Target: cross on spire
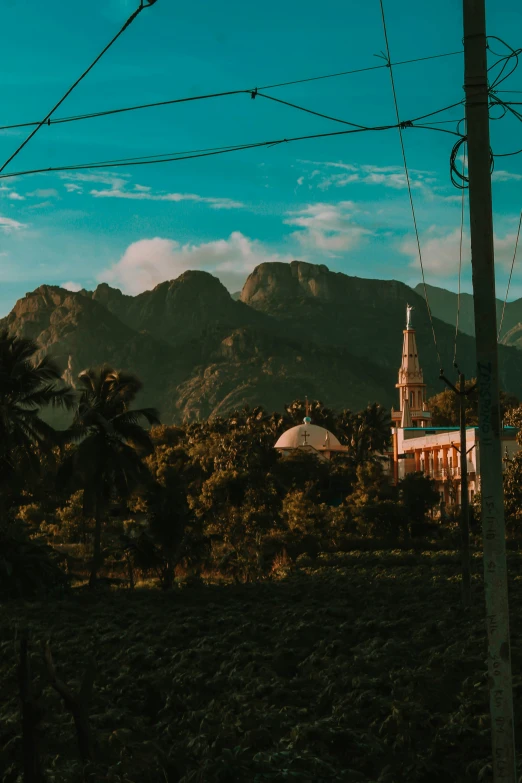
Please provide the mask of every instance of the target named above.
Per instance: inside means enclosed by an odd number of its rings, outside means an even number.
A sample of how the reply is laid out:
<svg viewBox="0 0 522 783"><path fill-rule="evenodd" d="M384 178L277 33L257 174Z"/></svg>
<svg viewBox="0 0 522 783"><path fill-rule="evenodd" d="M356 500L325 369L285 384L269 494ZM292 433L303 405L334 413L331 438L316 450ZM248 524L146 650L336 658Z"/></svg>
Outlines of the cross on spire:
<svg viewBox="0 0 522 783"><path fill-rule="evenodd" d="M305 414L308 418L310 411L310 406L307 395L306 397L305 395Z"/></svg>

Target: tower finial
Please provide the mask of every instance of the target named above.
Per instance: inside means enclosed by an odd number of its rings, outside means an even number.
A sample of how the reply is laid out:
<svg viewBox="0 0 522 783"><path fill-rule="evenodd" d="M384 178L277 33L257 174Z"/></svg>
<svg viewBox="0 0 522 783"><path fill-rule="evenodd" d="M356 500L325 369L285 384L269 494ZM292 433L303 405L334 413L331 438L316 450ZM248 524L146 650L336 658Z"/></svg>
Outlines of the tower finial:
<svg viewBox="0 0 522 783"><path fill-rule="evenodd" d="M306 414L303 420L303 421L305 425L311 423L311 419L309 415L310 407L309 401L307 396L305 396L305 414Z"/></svg>
<svg viewBox="0 0 522 783"><path fill-rule="evenodd" d="M414 308L414 307L407 304L406 309L407 316L406 325L406 329L410 329L412 328L411 319L411 312Z"/></svg>

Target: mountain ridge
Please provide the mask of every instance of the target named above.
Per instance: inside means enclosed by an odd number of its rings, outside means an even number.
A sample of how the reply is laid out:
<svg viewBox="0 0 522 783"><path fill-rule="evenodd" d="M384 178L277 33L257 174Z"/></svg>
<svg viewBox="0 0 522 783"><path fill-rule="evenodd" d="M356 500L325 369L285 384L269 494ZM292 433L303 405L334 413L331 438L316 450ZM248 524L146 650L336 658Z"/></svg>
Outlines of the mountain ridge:
<svg viewBox="0 0 522 783"><path fill-rule="evenodd" d="M228 413L244 404L261 404L270 410L282 410L285 403L307 395L335 408L360 408L375 400L389 408L397 404L396 380L400 360L406 303L412 304L419 351L429 394L442 390L439 369L452 367L454 327L434 316L439 362L425 303L416 291L398 281L371 280L330 271L325 265L294 261L288 264L274 262L258 265L248 277L237 301L211 273L192 270L132 297L102 282L94 291L70 292L56 286L42 285L19 300L0 324L12 333L37 340L41 353L48 353L61 364L65 380L73 385L80 370L106 362L138 374L145 384L139 403L158 406L165 424ZM522 397L522 375L517 348L500 346L501 383L505 390ZM459 364L468 377L475 374L474 338L459 332Z"/></svg>
<svg viewBox="0 0 522 783"><path fill-rule="evenodd" d="M475 335L474 301L472 295L467 293L460 293L460 306L458 302L458 294L439 287L427 284L426 288L432 314L436 317L455 327L457 319L457 310L459 314L459 330L471 336ZM504 311L504 302L498 298L495 300L496 308L497 326L500 325L503 309L505 314L502 323L502 337L500 341L502 344L519 346L519 334L516 338L507 335L517 327L521 327L518 332L522 332L522 299L518 299L511 302L506 302ZM424 285L420 283L413 289L424 298Z"/></svg>

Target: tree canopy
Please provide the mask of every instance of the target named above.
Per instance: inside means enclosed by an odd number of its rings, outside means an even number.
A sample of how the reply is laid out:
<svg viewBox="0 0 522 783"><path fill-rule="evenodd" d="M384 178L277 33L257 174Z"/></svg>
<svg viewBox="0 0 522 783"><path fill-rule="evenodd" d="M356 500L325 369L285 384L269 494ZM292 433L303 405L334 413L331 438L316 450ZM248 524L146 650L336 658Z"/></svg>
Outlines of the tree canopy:
<svg viewBox="0 0 522 783"><path fill-rule="evenodd" d="M435 426L459 426L460 418L460 405L459 398L451 389L447 388L445 390L433 396L427 400L427 408L432 414L431 423ZM478 426L478 391L476 390L465 396L465 404L466 422L468 426ZM508 412L519 405L519 400L513 395L500 390L501 416L503 419ZM472 378L465 381L465 389L469 390L476 385L476 379Z"/></svg>

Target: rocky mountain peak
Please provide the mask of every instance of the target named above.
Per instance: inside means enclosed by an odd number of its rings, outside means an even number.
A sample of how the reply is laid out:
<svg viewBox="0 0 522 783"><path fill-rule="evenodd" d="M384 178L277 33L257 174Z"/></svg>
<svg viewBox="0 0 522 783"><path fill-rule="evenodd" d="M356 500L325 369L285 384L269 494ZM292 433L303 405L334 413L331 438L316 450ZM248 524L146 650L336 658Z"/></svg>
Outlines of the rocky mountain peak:
<svg viewBox="0 0 522 783"><path fill-rule="evenodd" d="M258 307L274 299L303 298L317 298L327 302L334 294L336 273L331 272L327 266L307 263L302 261L294 260L290 264L281 262L267 262L257 266L249 276L241 293L241 301L254 307Z"/></svg>

